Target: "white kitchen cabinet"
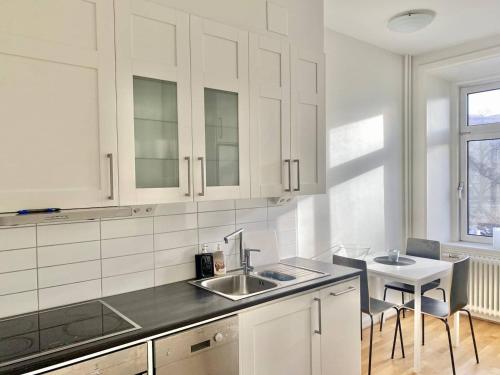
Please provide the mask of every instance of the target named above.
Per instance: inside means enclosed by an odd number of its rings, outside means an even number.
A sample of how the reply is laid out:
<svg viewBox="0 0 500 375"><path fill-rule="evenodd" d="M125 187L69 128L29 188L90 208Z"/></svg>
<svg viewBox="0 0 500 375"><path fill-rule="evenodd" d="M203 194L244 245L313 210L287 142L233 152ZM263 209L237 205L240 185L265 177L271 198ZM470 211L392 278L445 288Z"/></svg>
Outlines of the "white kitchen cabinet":
<svg viewBox="0 0 500 375"><path fill-rule="evenodd" d="M325 77L324 54L309 52L295 48L291 48L291 147L292 169L292 189L294 193L300 195L324 193L326 188L325 182L326 176L326 161L325 104Z"/></svg>
<svg viewBox="0 0 500 375"><path fill-rule="evenodd" d="M249 117L248 88L248 32L191 15L191 74L193 149L193 175L195 200L237 199L250 197Z"/></svg>
<svg viewBox="0 0 500 375"><path fill-rule="evenodd" d="M289 43L282 39L276 39L252 33L249 40L250 72L250 115L251 131L250 135L251 153L251 197L277 197L291 192L290 121L290 66Z"/></svg>
<svg viewBox="0 0 500 375"><path fill-rule="evenodd" d="M325 149L324 62L324 56L291 48L291 52L287 41L251 34L250 39L250 92L252 197L274 197L290 194L297 195L325 193L326 159Z"/></svg>
<svg viewBox="0 0 500 375"><path fill-rule="evenodd" d="M116 116L113 0L23 1L11 0L0 3L0 85L1 120L0 133L0 212L31 208L56 207L64 208L118 205L116 155Z"/></svg>
<svg viewBox="0 0 500 375"><path fill-rule="evenodd" d="M320 336L319 331L320 327L317 292L304 295L277 302L240 314L240 375L313 375L320 374Z"/></svg>
<svg viewBox="0 0 500 375"><path fill-rule="evenodd" d="M337 284L319 291L319 297L321 301L322 317L321 354L321 374L327 374L358 375L361 373L361 363L360 322L360 295L359 280L357 279L344 283Z"/></svg>
<svg viewBox="0 0 500 375"><path fill-rule="evenodd" d="M359 279L356 278L297 297L279 301L239 314L240 330L240 375L310 375L325 374L359 375L361 370L360 313Z"/></svg>
<svg viewBox="0 0 500 375"><path fill-rule="evenodd" d="M146 0L121 0L116 3L116 37L118 128L121 204L167 203L193 200L191 173L192 158L189 29L189 15Z"/></svg>

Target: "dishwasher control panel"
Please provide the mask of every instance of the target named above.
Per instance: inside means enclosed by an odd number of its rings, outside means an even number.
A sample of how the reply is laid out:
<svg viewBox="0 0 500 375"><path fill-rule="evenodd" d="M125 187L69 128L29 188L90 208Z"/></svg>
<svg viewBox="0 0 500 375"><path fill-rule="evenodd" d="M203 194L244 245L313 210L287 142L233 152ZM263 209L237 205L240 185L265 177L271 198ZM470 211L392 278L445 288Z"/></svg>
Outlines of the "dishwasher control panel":
<svg viewBox="0 0 500 375"><path fill-rule="evenodd" d="M165 366L169 368L170 373L183 374L188 374L188 368L193 374L218 373L213 368L209 373L207 367L226 365L233 362L237 365L238 355L238 316L228 318L223 319L184 331L155 341L154 344L154 354L155 366L157 369L161 368L167 373ZM179 372L170 372L174 370Z"/></svg>

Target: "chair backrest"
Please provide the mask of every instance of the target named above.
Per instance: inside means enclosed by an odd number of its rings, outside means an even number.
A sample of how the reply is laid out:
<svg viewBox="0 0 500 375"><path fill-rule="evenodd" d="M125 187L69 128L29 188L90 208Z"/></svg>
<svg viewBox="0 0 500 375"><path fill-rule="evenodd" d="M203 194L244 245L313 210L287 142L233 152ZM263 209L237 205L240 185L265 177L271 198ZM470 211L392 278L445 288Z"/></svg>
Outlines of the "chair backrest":
<svg viewBox="0 0 500 375"><path fill-rule="evenodd" d="M420 257L438 260L440 259L440 242L438 241L414 238L408 238L407 241L406 254L412 256Z"/></svg>
<svg viewBox="0 0 500 375"><path fill-rule="evenodd" d="M471 258L467 257L463 259L454 263L453 266L453 270L451 286L450 291L450 315L465 307L468 303L468 285L469 277L470 259Z"/></svg>
<svg viewBox="0 0 500 375"><path fill-rule="evenodd" d="M361 310L366 313L370 313L370 301L368 285L367 268L366 261L362 260L344 257L343 256L333 255L333 264L349 267L362 270L360 277L361 299Z"/></svg>

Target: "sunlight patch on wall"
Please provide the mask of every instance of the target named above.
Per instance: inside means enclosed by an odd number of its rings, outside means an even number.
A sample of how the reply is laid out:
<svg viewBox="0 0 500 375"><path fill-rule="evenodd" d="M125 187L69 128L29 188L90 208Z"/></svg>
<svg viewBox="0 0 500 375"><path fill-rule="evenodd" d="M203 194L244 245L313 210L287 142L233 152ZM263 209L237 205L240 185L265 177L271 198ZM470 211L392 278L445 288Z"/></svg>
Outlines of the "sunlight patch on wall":
<svg viewBox="0 0 500 375"><path fill-rule="evenodd" d="M384 176L384 166L381 166L337 185L331 187L328 192L330 199L330 230L332 237L337 239L344 243L368 245L375 251L385 250L383 248L385 241L385 217Z"/></svg>
<svg viewBox="0 0 500 375"><path fill-rule="evenodd" d="M384 115L379 115L367 119L333 128L329 130L329 157L330 167L335 167L363 156L367 155L384 147Z"/></svg>

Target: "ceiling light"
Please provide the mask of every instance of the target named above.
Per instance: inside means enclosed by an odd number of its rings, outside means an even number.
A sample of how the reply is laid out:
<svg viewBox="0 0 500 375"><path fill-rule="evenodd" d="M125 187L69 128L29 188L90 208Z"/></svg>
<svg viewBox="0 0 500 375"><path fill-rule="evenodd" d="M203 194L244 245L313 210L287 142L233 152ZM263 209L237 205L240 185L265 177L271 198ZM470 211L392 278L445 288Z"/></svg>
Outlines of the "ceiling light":
<svg viewBox="0 0 500 375"><path fill-rule="evenodd" d="M388 22L388 28L393 31L397 32L406 33L410 33L415 32L422 29L431 23L435 17L436 13L431 10L411 10L398 14L391 18Z"/></svg>

